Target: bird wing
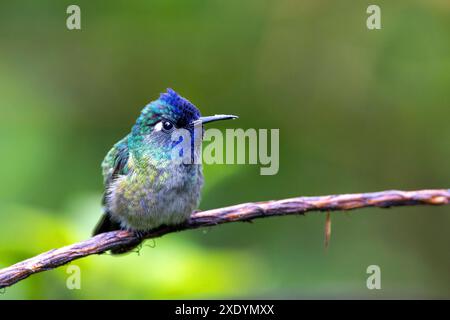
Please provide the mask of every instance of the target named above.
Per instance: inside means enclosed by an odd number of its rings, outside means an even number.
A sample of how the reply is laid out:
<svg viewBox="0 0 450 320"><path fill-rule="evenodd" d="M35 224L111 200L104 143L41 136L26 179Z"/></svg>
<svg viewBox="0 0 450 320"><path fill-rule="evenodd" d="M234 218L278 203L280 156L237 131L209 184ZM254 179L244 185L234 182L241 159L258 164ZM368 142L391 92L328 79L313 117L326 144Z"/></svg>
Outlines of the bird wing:
<svg viewBox="0 0 450 320"><path fill-rule="evenodd" d="M121 227L119 223L112 220L109 212L108 211L106 202L109 191L109 187L114 180L119 176L127 173L127 165L129 157L128 142L128 137L126 137L118 142L107 154L102 163L102 167L105 190L103 196L102 203L104 207L104 212L100 220L97 224L93 232L93 236L101 233L120 229Z"/></svg>
<svg viewBox="0 0 450 320"><path fill-rule="evenodd" d="M127 165L129 157L128 142L128 136L123 139L114 145L114 146L107 154L102 163L102 168L103 176L104 180L105 190L107 190L109 186L119 174L120 175L126 174L127 170Z"/></svg>

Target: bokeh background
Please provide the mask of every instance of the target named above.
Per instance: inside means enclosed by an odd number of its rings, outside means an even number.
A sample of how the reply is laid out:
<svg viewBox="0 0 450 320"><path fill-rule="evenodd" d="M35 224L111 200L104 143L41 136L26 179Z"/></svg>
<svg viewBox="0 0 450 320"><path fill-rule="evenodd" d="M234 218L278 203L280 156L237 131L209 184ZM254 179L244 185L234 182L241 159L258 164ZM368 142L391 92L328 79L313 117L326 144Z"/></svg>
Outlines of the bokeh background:
<svg viewBox="0 0 450 320"><path fill-rule="evenodd" d="M382 30L369 31L366 27L368 1L227 0L79 1L1 1L0 14L0 268L47 250L88 238L101 212L102 179L99 165L112 144L128 133L141 108L170 86L191 100L206 114L223 113L239 114L240 120L217 125L221 128L280 128L280 172L274 176L259 176L259 165L218 165L205 167L206 184L200 208L207 209L245 202L300 196L401 189L448 188L450 179L450 3L446 0L375 1L382 9ZM236 223L213 228L172 234L147 243L139 253L116 258L109 255L93 256L75 262L81 269L81 290L66 289L66 267L36 275L1 292L0 299L93 299L253 298L450 298L450 207L416 207L385 210L371 209L332 214L333 227L330 247L325 251L323 237L324 213L257 220L254 224ZM82 31L66 30L66 7L72 3L81 6ZM373 264L381 266L382 290L366 289L366 267Z"/></svg>

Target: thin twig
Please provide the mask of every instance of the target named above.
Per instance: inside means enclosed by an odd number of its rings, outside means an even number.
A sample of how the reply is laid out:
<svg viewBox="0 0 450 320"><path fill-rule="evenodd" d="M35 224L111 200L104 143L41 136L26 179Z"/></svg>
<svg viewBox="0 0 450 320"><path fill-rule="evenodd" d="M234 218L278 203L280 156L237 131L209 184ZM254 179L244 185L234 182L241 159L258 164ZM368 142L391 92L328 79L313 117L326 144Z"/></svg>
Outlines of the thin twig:
<svg viewBox="0 0 450 320"><path fill-rule="evenodd" d="M445 205L450 203L450 189L433 190L405 191L394 190L372 193L334 195L314 197L300 197L288 199L244 204L193 213L188 221L182 225L167 227L165 226L148 232L144 235L144 239L156 238L169 233L232 222L243 221L247 222L253 219L287 215L302 214L312 211L343 211L369 207L387 208L397 206L430 205ZM138 244L143 240L132 232L121 230L100 234L90 239L57 249L54 249L0 270L0 289L10 286L28 277L33 274L53 269L80 258L95 254L100 254L112 249L118 249Z"/></svg>

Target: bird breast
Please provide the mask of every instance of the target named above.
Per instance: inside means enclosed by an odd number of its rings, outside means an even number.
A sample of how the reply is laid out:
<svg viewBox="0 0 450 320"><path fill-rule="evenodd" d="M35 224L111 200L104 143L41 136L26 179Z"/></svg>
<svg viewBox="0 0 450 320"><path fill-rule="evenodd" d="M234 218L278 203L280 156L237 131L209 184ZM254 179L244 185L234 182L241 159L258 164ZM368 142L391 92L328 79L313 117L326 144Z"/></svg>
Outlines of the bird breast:
<svg viewBox="0 0 450 320"><path fill-rule="evenodd" d="M120 176L111 185L107 202L107 206L112 218L121 223L122 227L135 230L148 230L163 225L171 225L183 223L198 206L200 198L200 192L203 185L202 165L192 164L188 165L182 164L170 164L163 168L158 168L150 166L146 168L135 168L126 175Z"/></svg>

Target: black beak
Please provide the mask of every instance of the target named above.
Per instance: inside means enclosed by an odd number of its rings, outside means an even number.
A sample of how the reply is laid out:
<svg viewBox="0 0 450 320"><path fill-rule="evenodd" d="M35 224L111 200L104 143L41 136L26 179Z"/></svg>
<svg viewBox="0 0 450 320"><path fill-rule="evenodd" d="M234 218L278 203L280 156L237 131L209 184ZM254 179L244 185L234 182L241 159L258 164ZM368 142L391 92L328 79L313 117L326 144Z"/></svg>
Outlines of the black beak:
<svg viewBox="0 0 450 320"><path fill-rule="evenodd" d="M216 115L212 116L200 117L198 120L194 121L194 125L201 124L209 123L211 122L223 120L235 119L239 117L238 116L232 115Z"/></svg>

